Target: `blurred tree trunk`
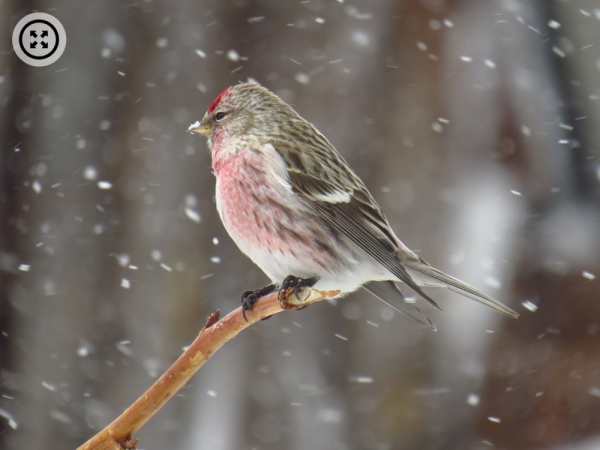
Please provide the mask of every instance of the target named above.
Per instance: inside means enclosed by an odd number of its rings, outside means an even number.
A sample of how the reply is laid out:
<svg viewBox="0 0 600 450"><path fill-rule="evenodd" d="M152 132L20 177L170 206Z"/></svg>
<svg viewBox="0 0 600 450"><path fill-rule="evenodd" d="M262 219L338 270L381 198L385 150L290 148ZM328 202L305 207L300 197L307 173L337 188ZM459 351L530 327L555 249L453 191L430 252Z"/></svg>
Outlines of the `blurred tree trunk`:
<svg viewBox="0 0 600 450"><path fill-rule="evenodd" d="M489 367L482 389L481 414L477 422L475 439L491 442L498 449L542 449L556 447L600 432L600 403L597 398L600 345L597 336L600 331L599 281L593 277L600 272L597 255L600 249L600 215L597 177L590 162L598 158L597 108L588 92L600 92L600 79L596 71L589 70L589 62L598 59L598 22L585 13L597 7L595 1L530 3L536 9L511 11L522 16L525 21L552 38L544 41L544 49L531 54L544 54L547 59L544 63L529 60L527 70L536 89L525 89L512 93L516 111L543 111L543 106L555 106L554 117L542 118L532 128L534 136L544 130L550 141L533 148L529 142L523 150L530 166L519 163L516 167L532 222L522 230L517 274L513 283L515 299L531 302L537 306L535 313L525 312L519 321L506 323L488 355ZM552 160L556 161L555 177L544 176L540 168L548 167ZM561 93L564 100L549 100L547 94L552 91ZM502 424L493 423L487 416L500 417ZM551 20L559 24L557 29L546 26ZM510 36L526 32L514 30ZM534 166L538 172L528 176ZM537 107L535 98L544 102ZM557 73L556 79L547 75Z"/></svg>
<svg viewBox="0 0 600 450"><path fill-rule="evenodd" d="M113 275L111 265L106 264L113 241L111 235L115 225L111 219L117 207L112 193L100 190L94 181L84 178L86 167L102 168L99 174L101 180L114 180L118 172L113 164L104 164L108 149L102 152L105 141L101 122L111 117L113 104L98 100L98 93L111 93L115 87L109 73L116 71L113 65L97 66L92 38L100 34L103 21L115 22L114 11L101 5L87 6L73 3L55 14L66 26L68 36L80 35L81 39L72 41L60 61L51 67L21 69L23 76L15 80L14 94L16 98L14 122L21 150L13 158L13 193L20 208L4 219L4 226L17 228L16 243L20 261L30 267L29 271L21 273L11 286L10 297L16 326L11 342L17 373L13 407L21 430L7 442L11 448L62 448L75 446L86 433L90 410L84 393L94 392L97 382L112 370L105 364L87 365L78 353L90 347L107 324L91 318L103 317L111 303L111 292L100 287L109 285ZM100 19L91 25L80 19L88 14Z"/></svg>

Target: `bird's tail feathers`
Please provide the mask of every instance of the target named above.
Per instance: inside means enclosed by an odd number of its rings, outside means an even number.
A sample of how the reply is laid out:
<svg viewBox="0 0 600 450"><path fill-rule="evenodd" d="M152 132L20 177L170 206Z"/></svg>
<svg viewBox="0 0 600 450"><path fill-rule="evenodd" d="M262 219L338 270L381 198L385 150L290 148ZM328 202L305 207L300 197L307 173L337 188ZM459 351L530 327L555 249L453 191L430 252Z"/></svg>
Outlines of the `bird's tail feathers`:
<svg viewBox="0 0 600 450"><path fill-rule="evenodd" d="M380 282L372 282L363 286L363 288L375 297L382 301L395 310L404 314L410 317L418 322L434 331L438 331L435 326L414 304L407 302L405 297L393 281L382 281Z"/></svg>
<svg viewBox="0 0 600 450"><path fill-rule="evenodd" d="M417 261L403 261L403 264L411 278L420 286L443 287L481 303L511 317L515 318L519 317L519 314L496 300L475 288L455 278L450 276L431 266L423 260Z"/></svg>

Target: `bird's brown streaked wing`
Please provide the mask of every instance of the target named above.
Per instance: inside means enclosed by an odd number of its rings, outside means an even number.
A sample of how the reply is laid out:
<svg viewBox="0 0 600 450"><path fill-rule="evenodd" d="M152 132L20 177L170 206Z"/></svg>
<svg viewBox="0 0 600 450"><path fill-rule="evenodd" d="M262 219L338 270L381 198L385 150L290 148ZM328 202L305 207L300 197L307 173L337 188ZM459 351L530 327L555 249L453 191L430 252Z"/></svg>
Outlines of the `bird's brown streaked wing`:
<svg viewBox="0 0 600 450"><path fill-rule="evenodd" d="M377 204L372 198L363 184L340 157L340 161L333 161L335 171L344 172L340 179L351 180L351 185L345 186L333 179L325 180L317 176L308 174L298 161L292 164L288 164L288 181L292 187L294 193L310 205L310 209L314 211L335 230L341 233L347 237L399 279L429 302L433 307L440 309L436 302L423 292L406 271L399 259L397 253L399 248L390 230L388 222ZM275 147L286 161L286 152L279 144Z"/></svg>

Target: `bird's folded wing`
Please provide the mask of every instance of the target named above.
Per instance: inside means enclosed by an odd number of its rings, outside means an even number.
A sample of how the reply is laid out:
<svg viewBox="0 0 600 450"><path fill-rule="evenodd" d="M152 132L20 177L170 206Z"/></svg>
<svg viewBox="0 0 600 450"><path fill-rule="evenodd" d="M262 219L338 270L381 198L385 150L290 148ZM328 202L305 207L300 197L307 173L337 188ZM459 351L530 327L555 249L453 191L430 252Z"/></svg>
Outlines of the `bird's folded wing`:
<svg viewBox="0 0 600 450"><path fill-rule="evenodd" d="M289 182L294 193L298 196L323 220L336 232L343 234L383 266L399 280L406 284L436 308L441 309L412 279L403 266L398 256L399 247L388 223L381 210L364 185L341 158L321 161L318 165L314 161L321 153L309 147L300 153L297 149L286 148L286 143L272 144L287 163ZM312 160L306 161L301 155L311 154ZM331 154L338 155L332 147Z"/></svg>

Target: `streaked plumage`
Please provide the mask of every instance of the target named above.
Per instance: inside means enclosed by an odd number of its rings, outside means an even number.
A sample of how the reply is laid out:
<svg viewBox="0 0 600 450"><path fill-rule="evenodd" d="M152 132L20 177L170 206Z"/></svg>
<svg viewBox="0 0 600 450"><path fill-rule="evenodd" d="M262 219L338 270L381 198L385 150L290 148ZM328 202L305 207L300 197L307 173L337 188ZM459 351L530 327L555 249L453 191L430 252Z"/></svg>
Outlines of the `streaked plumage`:
<svg viewBox="0 0 600 450"><path fill-rule="evenodd" d="M411 303L407 303L395 282L403 282L437 309L437 304L422 290L421 286L444 287L476 300L512 317L518 316L515 312L478 290L432 267L410 250L396 237L383 213L363 183L329 142L315 127L297 114L291 107L265 88L253 83L244 83L229 88L213 101L201 122L191 126L190 131L207 135L217 182L216 194L218 210L225 227L238 246L277 284L289 275L304 278L318 277L316 288L325 290L338 289L345 293L351 292L368 283L365 289L400 311L433 328L431 322Z"/></svg>

